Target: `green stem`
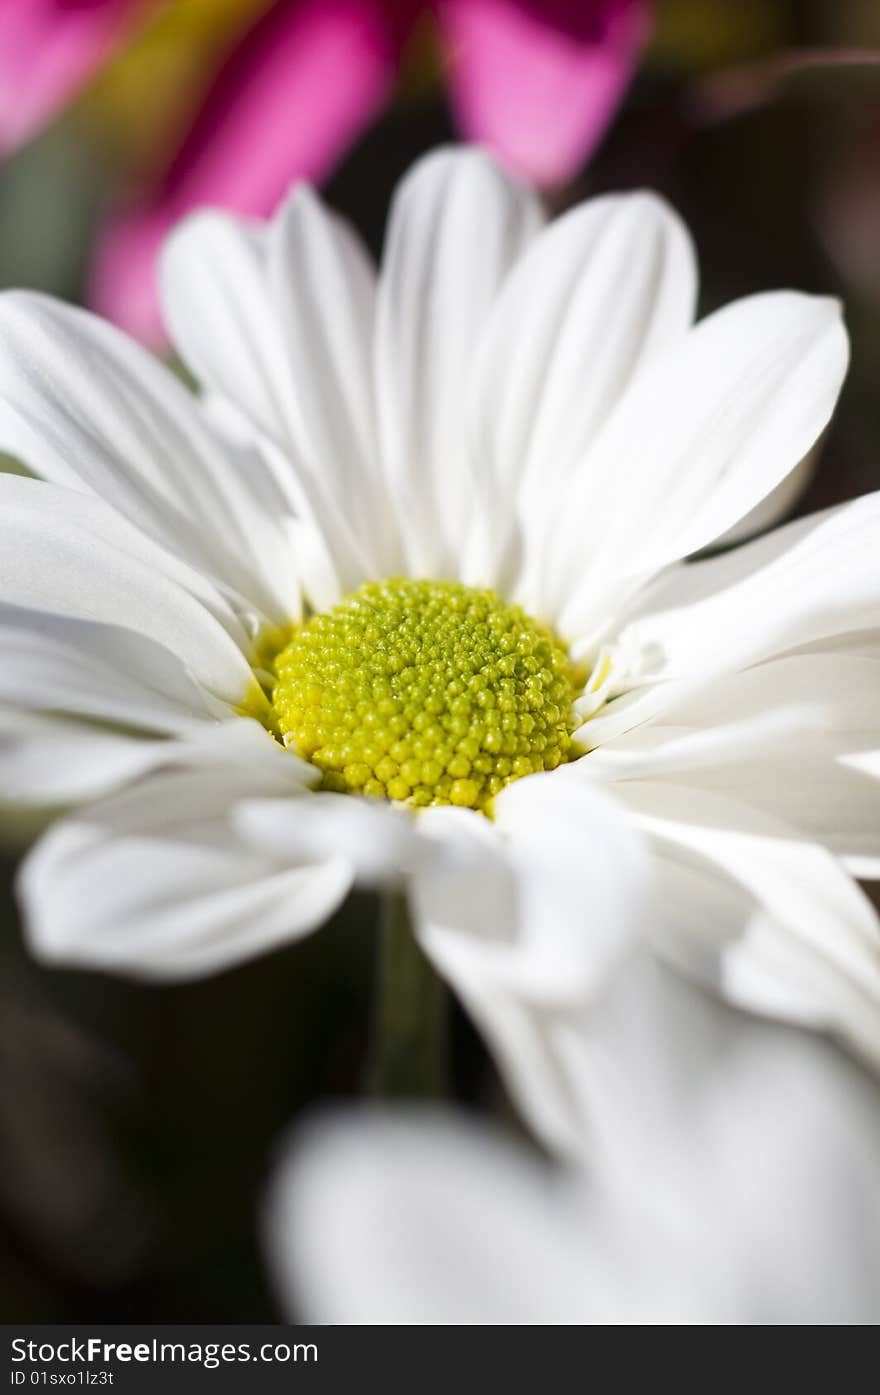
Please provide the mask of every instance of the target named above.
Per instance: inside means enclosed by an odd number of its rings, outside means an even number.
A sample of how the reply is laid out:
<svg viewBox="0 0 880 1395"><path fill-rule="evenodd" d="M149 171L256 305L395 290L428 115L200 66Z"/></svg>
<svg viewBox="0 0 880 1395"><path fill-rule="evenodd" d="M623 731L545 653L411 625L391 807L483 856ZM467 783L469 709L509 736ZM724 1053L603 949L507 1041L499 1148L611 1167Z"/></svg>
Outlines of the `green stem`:
<svg viewBox="0 0 880 1395"><path fill-rule="evenodd" d="M415 1096L434 1097L448 1094L448 996L444 985L420 948L412 931L405 892L390 889L383 894L379 933L376 992L371 1049L366 1082L371 1093L385 1097Z"/></svg>

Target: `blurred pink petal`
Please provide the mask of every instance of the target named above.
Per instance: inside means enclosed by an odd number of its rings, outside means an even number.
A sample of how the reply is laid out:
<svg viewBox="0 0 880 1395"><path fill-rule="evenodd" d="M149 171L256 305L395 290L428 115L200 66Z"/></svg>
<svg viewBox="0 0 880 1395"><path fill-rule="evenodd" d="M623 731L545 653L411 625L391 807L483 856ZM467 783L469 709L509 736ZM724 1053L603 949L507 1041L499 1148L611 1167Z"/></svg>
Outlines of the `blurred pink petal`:
<svg viewBox="0 0 880 1395"><path fill-rule="evenodd" d="M289 0L274 6L227 62L165 180L150 199L113 217L99 240L90 289L94 308L139 338L158 347L165 341L155 288L155 258L164 235L177 220L198 206L220 206L248 216L268 216L296 178L320 181L372 119L389 94L410 13L409 3L386 5L377 0Z"/></svg>
<svg viewBox="0 0 880 1395"><path fill-rule="evenodd" d="M489 146L512 172L546 187L565 183L582 165L603 134L622 97L648 35L651 7L645 0L481 0L435 0L447 47L452 101L458 123L467 137Z"/></svg>
<svg viewBox="0 0 880 1395"><path fill-rule="evenodd" d="M137 18L151 7L151 0L0 0L0 154L6 155L33 135L85 83L127 34Z"/></svg>

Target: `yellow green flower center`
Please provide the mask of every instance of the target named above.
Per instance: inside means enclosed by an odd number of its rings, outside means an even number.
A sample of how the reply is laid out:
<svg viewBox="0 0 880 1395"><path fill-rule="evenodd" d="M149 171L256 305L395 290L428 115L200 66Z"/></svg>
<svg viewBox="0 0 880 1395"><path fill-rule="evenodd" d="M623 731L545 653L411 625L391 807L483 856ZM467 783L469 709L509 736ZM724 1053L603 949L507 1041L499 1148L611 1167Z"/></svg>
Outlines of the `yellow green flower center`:
<svg viewBox="0 0 880 1395"><path fill-rule="evenodd" d="M396 579L363 585L342 603L302 625L274 660L273 721L285 744L323 771L323 788L405 801L417 806L452 804L484 810L505 785L527 774L556 768L570 757L577 678L559 638L516 606L501 603L493 593L450 582Z"/></svg>

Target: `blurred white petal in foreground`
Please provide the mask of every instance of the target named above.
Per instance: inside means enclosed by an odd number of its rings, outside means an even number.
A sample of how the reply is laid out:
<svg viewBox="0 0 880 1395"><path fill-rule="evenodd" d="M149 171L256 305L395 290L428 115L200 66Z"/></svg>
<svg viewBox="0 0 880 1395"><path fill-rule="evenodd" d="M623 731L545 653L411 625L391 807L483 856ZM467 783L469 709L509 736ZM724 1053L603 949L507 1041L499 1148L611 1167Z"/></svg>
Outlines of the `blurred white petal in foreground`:
<svg viewBox="0 0 880 1395"><path fill-rule="evenodd" d="M264 1236L283 1311L288 1317L328 1323L443 1324L870 1324L880 1319L880 1196L875 1181L880 1140L880 1099L871 1080L818 1040L725 1010L670 980L660 992L672 1050L660 1068L645 1055L649 1080L636 1074L617 1080L629 1122L598 1109L603 1122L577 1161L560 1171L520 1144L452 1111L351 1109L298 1127L282 1150L263 1217ZM619 1017L593 1036L593 1056L640 1062L631 1027ZM653 1012L642 985L629 1010Z"/></svg>

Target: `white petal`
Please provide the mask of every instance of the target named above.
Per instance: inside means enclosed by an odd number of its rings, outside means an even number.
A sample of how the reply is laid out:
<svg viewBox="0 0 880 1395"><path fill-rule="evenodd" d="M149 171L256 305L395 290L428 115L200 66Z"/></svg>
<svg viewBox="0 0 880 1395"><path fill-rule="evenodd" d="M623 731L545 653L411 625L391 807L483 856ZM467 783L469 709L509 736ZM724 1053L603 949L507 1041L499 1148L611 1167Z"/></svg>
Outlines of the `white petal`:
<svg viewBox="0 0 880 1395"><path fill-rule="evenodd" d="M380 439L391 494L400 524L408 569L417 574L455 577L467 571L465 540L470 529L488 528L492 491L485 488L485 462L469 460L465 436L465 399L475 365L479 338L504 277L540 224L539 207L535 198L500 172L483 152L442 150L422 159L399 187L392 208L378 293L376 353Z"/></svg>
<svg viewBox="0 0 880 1395"><path fill-rule="evenodd" d="M807 454L804 458L767 496L713 543L712 548L727 547L755 537L785 522L794 510L794 506L810 485L817 469L821 448L821 440Z"/></svg>
<svg viewBox="0 0 880 1395"><path fill-rule="evenodd" d="M269 852L282 863L317 861L336 855L343 856L351 865L358 883L365 886L383 886L400 882L412 864L416 847L416 834L408 813L370 799L330 793L314 793L309 799L306 819L302 807L294 801L281 799L244 801L235 811L234 822L243 839Z"/></svg>
<svg viewBox="0 0 880 1395"><path fill-rule="evenodd" d="M268 471L255 456L238 451L210 429L192 395L151 355L99 318L41 295L11 291L0 297L0 444L38 474L53 482L95 492L151 537L245 598L260 611L283 620L296 610L298 596L295 572L283 529L277 524L284 502Z"/></svg>
<svg viewBox="0 0 880 1395"><path fill-rule="evenodd" d="M276 467L298 514L320 533L333 560L335 597L370 577L398 571L389 548L387 511L376 451L371 361L375 275L366 254L344 221L329 214L306 186L300 185L267 229L216 211L203 211L186 220L167 242L162 261L163 298L173 338L198 379L225 403L233 405L275 448Z"/></svg>
<svg viewBox="0 0 880 1395"><path fill-rule="evenodd" d="M850 763L852 758L880 743L880 659L860 655L811 653L792 655L700 685L673 686L662 714L588 755L586 771L595 777L613 780L668 778L726 794L789 823L842 857L858 857L863 876L869 853L880 870L880 782Z"/></svg>
<svg viewBox="0 0 880 1395"><path fill-rule="evenodd" d="M720 1276L726 1319L744 1325L875 1323L880 1306L880 1206L869 1168L880 1144L880 1114L875 1083L818 1042L764 1028L739 1042L733 1033L717 1035L714 1054L708 1055L703 1115L695 1138L684 1132L699 1163L681 1159L682 1192L691 1200L700 1193L705 1227L715 1242L707 1255L716 1287Z"/></svg>
<svg viewBox="0 0 880 1395"><path fill-rule="evenodd" d="M329 1118L292 1137L275 1174L262 1225L271 1263L287 1316L315 1322L383 1324L566 1323L612 1320L619 1294L611 1295L598 1258L589 1255L566 1189L555 1186L545 1166L492 1135L423 1111L406 1116L352 1111L351 1117Z"/></svg>
<svg viewBox="0 0 880 1395"><path fill-rule="evenodd" d="M570 1016L595 999L647 920L647 880L643 852L618 808L585 785L537 775L514 783L497 799L495 825L476 813L443 809L424 811L418 827L428 846L414 877L413 906L417 932L426 952L452 984L487 1037L510 1091L533 1126L553 1148L569 1149L579 1130L578 1103L560 1066Z"/></svg>
<svg viewBox="0 0 880 1395"><path fill-rule="evenodd" d="M329 1323L815 1324L873 1322L880 1302L880 1210L875 1179L880 1120L873 1084L822 1043L732 1012L671 981L662 1017L651 1023L676 1038L672 1051L655 1035L633 1053L627 1025L605 1023L606 1034L591 1046L608 1061L624 1059L632 1073L618 1084L645 1107L641 1136L635 1148L590 1150L577 1173L543 1169L530 1152L451 1112L350 1110L294 1130L281 1153L264 1213L263 1231L279 1296L288 1318Z"/></svg>
<svg viewBox="0 0 880 1395"><path fill-rule="evenodd" d="M801 460L831 416L847 364L847 340L837 303L792 292L778 292L749 297L711 315L637 379L570 480L564 512L547 534L542 569L547 608L555 607L564 633L577 637L607 623L609 610L643 578L714 540L764 498Z"/></svg>
<svg viewBox="0 0 880 1395"><path fill-rule="evenodd" d="M11 711L0 708L0 806L32 808L62 806L97 797L128 783L165 762L169 752L169 742L161 739L143 740L114 731L95 729L81 722Z"/></svg>
<svg viewBox="0 0 880 1395"><path fill-rule="evenodd" d="M869 880L880 880L880 858L877 851L876 826L867 826L862 820L861 835L854 833L848 837L848 851L845 855L846 866L853 877ZM873 787L870 796L872 803L875 797L874 792L880 782L880 748L842 757L840 763L864 778L860 788L863 799L865 795L864 779L870 779Z"/></svg>
<svg viewBox="0 0 880 1395"><path fill-rule="evenodd" d="M372 367L376 288L375 268L349 225L329 214L305 185L294 192L273 223L270 239L269 279L278 304L284 348L295 393L293 400L298 416L294 437L309 474L309 499L335 559L344 547L353 554L352 570L341 579L345 591L367 578L397 574L400 558L379 463Z"/></svg>
<svg viewBox="0 0 880 1395"><path fill-rule="evenodd" d="M716 1323L847 1322L876 1311L880 1296L880 1256L873 1238L880 1233L880 1201L872 1175L880 1134L880 1107L875 1082L823 1039L726 1008L713 997L656 966L653 981L621 975L585 1026L584 1063L592 1077L591 1128L586 1157L592 1194L599 1193L604 1230L614 1227L618 1263L634 1250L640 1276L650 1271L670 1306L678 1295ZM701 908L711 919L712 903Z"/></svg>
<svg viewBox="0 0 880 1395"><path fill-rule="evenodd" d="M268 235L266 226L216 210L204 208L183 219L164 241L160 261L160 288L164 319L173 343L196 378L219 399L235 405L248 421L285 448L287 444L291 385L277 313L268 282Z"/></svg>
<svg viewBox="0 0 880 1395"><path fill-rule="evenodd" d="M86 965L141 977L167 979L196 977L219 970L306 935L329 917L345 897L353 879L350 865L341 857L281 867L270 854L240 840L230 816L238 800L255 795L294 794L301 786L300 762L293 760L257 768L213 766L198 772L160 773L130 790L59 822L37 845L22 867L19 884L30 944L38 957L51 962Z"/></svg>
<svg viewBox="0 0 880 1395"><path fill-rule="evenodd" d="M161 646L131 631L108 625L92 624L38 612L0 607L0 805L16 812L4 821L16 836L24 827L20 810L71 804L94 799L160 766L213 767L220 761L240 760L251 772L283 770L286 780L294 773L305 786L317 778L318 772L281 748L257 721L230 715L228 707L199 688L183 665Z"/></svg>
<svg viewBox="0 0 880 1395"><path fill-rule="evenodd" d="M249 643L230 613L225 628L203 601L188 589L189 574L170 557L96 498L36 481L0 474L0 601L8 605L125 627L169 649L211 693L233 704L240 704L256 685L242 648ZM207 603L219 610L208 590Z"/></svg>
<svg viewBox="0 0 880 1395"><path fill-rule="evenodd" d="M880 750L860 753L847 758L847 763L853 767L875 777L880 777Z"/></svg>
<svg viewBox="0 0 880 1395"><path fill-rule="evenodd" d="M616 639L638 681L682 679L741 668L787 650L854 635L861 644L862 633L880 627L880 492L794 522L718 557L674 568L645 592L624 622Z"/></svg>
<svg viewBox="0 0 880 1395"><path fill-rule="evenodd" d="M588 755L589 773L611 779L641 779L723 767L728 778L737 778L734 767L801 761L818 770L839 758L873 745L880 729L880 658L863 654L804 652L788 654L743 671L661 688L665 702L659 716L611 740Z"/></svg>
<svg viewBox="0 0 880 1395"><path fill-rule="evenodd" d="M181 734L197 724L229 713L194 682L187 668L165 648L137 633L114 625L88 623L36 611L11 609L0 605L0 704L32 712L63 713L162 734Z"/></svg>
<svg viewBox="0 0 880 1395"><path fill-rule="evenodd" d="M663 856L733 885L733 896L745 895L755 911L744 922L733 912L728 922L731 935L721 946L719 977L721 991L732 1001L755 1010L780 1013L831 1031L869 1061L880 1066L880 927L871 905L831 854L773 817L715 792L664 781L645 783L625 781L615 788L643 832L657 842ZM683 943L671 904L670 930L680 961ZM705 934L718 937L718 918L704 917ZM705 961L706 939L696 945L695 962Z"/></svg>
<svg viewBox="0 0 880 1395"><path fill-rule="evenodd" d="M493 310L480 349L474 388L475 416L473 454L480 469L489 471L501 498L516 498L526 533L541 519L558 518L572 469L587 450L624 391L643 366L682 337L692 324L696 295L696 259L687 230L669 206L655 195L642 192L596 198L553 221L531 244L508 279Z"/></svg>

